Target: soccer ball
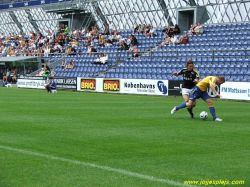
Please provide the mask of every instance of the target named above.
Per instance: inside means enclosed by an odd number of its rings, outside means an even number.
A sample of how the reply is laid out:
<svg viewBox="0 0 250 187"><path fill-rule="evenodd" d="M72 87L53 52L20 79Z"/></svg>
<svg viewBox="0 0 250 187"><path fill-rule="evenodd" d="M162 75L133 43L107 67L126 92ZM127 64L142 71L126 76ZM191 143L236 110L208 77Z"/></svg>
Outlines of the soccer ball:
<svg viewBox="0 0 250 187"><path fill-rule="evenodd" d="M206 111L202 111L200 114L200 118L204 120L206 120L208 117L208 113Z"/></svg>

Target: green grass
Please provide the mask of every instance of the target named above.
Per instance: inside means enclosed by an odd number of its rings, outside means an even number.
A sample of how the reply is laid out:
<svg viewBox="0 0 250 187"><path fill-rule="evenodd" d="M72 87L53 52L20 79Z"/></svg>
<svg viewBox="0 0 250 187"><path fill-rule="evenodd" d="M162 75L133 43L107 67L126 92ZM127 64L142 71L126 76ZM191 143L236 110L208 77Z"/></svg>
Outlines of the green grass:
<svg viewBox="0 0 250 187"><path fill-rule="evenodd" d="M202 100L198 100L197 106L194 110L197 118L192 120L185 108L172 115L170 114L171 108L184 102L182 98L151 97L147 96L68 92L60 91L56 94L48 94L43 90L7 88L0 88L1 119L0 132L0 187L35 187L46 186L50 187L79 186L103 186L107 187L114 186L128 187L139 186L179 186L172 184L133 176L134 173L177 182L181 187L185 180L245 180L245 185L225 185L229 186L250 186L250 179L249 175L250 161L249 141L250 127L249 113L250 103L244 102L220 101L214 101L217 116L223 119L223 122L214 122L209 112L209 119L205 121L198 118L200 112L204 110L209 111L207 106ZM82 163L88 163L132 172L131 176L121 172L106 170L102 168L88 166Z"/></svg>

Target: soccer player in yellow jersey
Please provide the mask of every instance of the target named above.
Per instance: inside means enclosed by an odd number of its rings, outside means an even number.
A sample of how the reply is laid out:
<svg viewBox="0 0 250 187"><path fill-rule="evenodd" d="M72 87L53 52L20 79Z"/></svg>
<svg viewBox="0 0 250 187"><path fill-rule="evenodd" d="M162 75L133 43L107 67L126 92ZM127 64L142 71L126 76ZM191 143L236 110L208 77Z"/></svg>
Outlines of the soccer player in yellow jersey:
<svg viewBox="0 0 250 187"><path fill-rule="evenodd" d="M225 77L223 76L216 77L214 76L208 76L201 81L192 89L190 97L188 102L185 102L178 106L173 108L171 111L171 114L174 114L177 110L188 107L192 107L197 98L198 99L201 98L208 104L211 115L212 114L214 122L215 121L222 121L222 119L216 117L216 114L214 106L212 101L210 97L207 92L207 88L210 87L213 92L218 96L221 97L221 95L216 91L215 86L216 84L219 85L223 84L225 81Z"/></svg>

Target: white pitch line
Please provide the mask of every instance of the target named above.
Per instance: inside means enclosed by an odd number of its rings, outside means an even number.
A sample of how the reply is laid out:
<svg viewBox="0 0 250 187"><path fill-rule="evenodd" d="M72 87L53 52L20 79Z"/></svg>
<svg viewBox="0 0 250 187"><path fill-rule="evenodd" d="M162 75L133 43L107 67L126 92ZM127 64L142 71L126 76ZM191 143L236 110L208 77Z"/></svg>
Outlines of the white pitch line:
<svg viewBox="0 0 250 187"><path fill-rule="evenodd" d="M187 187L195 187L195 185L190 185L178 182L173 181L166 179L160 179L155 177L137 173L132 172L120 169L112 168L111 167L98 165L85 162L73 160L55 156L48 155L30 151L14 148L0 145L0 148L7 150L9 150L27 154L36 156L43 157L49 159L61 161L75 164L87 166L97 168L104 170L111 171L122 174L130 176L148 180L158 182L166 183L171 185Z"/></svg>

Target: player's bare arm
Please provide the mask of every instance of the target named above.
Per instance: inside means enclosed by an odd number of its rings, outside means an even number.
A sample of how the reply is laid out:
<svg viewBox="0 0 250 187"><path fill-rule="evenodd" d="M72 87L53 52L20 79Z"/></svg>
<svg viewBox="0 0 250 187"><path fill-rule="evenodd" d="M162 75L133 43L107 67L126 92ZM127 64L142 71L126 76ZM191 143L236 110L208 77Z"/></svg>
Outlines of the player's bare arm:
<svg viewBox="0 0 250 187"><path fill-rule="evenodd" d="M222 97L216 90L214 86L210 84L210 87L213 92L219 97Z"/></svg>
<svg viewBox="0 0 250 187"><path fill-rule="evenodd" d="M173 75L178 76L180 74L178 72L174 72Z"/></svg>

